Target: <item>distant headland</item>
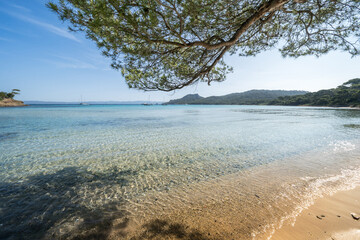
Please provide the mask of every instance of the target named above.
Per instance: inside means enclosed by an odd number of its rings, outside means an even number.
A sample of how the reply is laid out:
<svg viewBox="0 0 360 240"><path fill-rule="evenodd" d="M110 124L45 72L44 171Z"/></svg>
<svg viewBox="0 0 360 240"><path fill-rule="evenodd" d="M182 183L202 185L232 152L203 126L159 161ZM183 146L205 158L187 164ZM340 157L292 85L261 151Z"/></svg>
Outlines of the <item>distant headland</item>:
<svg viewBox="0 0 360 240"><path fill-rule="evenodd" d="M15 96L16 95L20 93L20 90L18 89L13 89L12 92L0 92L0 107L13 107L28 106L22 101L21 101L13 99Z"/></svg>
<svg viewBox="0 0 360 240"><path fill-rule="evenodd" d="M254 90L238 93L234 93L222 96L212 96L204 98L196 94L189 94L180 99L172 100L164 104L182 104L205 105L272 105L295 106L317 106L340 107L360 107L360 78L356 78L348 81L336 88L325 90L321 90L317 92L296 91L274 90Z"/></svg>
<svg viewBox="0 0 360 240"><path fill-rule="evenodd" d="M8 98L1 100L0 101L0 107L13 107L28 106L22 101L16 100Z"/></svg>

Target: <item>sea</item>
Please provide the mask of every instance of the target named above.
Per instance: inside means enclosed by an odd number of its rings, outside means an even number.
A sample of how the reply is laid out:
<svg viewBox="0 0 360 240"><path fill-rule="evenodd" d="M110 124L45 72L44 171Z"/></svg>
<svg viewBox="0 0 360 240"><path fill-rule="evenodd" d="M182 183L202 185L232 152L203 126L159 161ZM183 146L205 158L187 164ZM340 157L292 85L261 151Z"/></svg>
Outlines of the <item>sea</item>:
<svg viewBox="0 0 360 240"><path fill-rule="evenodd" d="M360 111L355 109L316 107L189 105L33 105L28 107L0 108L0 239L196 239L269 239L272 233L285 224L293 224L302 210L312 205L315 200L342 190L352 189L360 185Z"/></svg>

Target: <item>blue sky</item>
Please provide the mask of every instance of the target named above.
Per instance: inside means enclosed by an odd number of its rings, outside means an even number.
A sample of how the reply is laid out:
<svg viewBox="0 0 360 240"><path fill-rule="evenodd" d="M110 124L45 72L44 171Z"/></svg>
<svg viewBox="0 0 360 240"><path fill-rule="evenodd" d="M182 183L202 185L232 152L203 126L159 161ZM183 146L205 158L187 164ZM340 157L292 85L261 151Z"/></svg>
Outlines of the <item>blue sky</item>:
<svg viewBox="0 0 360 240"><path fill-rule="evenodd" d="M21 94L17 99L26 100L63 101L79 101L81 95L87 101L122 101L149 100L165 101L183 96L190 93L198 93L203 96L220 95L254 89L276 89L316 91L322 89L335 87L352 78L360 77L360 57L351 58L350 54L339 52L333 52L319 58L309 56L296 59L282 58L277 50L269 51L253 57L226 56L226 61L235 68L224 83L213 83L210 87L204 82L172 93L156 92L146 92L128 89L120 72L114 70L109 67L110 61L101 55L94 43L84 37L82 33L68 32L66 23L62 23L57 16L45 7L46 0L0 0L0 91L9 91L14 88L21 88Z"/></svg>

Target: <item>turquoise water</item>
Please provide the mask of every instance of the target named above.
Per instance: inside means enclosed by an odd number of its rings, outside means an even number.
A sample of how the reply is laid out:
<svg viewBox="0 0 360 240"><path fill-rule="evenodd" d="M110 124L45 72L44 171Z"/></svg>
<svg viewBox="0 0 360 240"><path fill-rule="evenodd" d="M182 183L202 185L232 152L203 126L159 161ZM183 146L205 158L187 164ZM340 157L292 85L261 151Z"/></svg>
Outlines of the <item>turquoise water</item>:
<svg viewBox="0 0 360 240"><path fill-rule="evenodd" d="M360 110L321 108L253 106L167 106L101 105L86 106L64 105L41 105L21 108L4 108L0 110L0 239L31 239L59 237L70 238L74 230L88 232L101 227L102 231L97 231L98 237L106 237L110 222L123 216L131 217L127 207L141 198L145 198L149 192L167 192L184 186L207 181L277 163L293 162L303 167L300 177L321 177L329 173L335 174L341 170L351 169L360 165ZM309 158L304 159L298 157L319 150L339 156L321 160ZM350 155L345 162L339 162L338 157Z"/></svg>

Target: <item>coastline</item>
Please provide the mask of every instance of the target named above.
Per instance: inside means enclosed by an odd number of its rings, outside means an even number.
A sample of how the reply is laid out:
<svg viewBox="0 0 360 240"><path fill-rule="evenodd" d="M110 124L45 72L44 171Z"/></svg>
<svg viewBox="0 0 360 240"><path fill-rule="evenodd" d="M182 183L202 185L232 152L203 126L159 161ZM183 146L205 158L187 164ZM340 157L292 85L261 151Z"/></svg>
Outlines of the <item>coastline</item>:
<svg viewBox="0 0 360 240"><path fill-rule="evenodd" d="M143 199L138 197L135 209L126 209L132 213L141 213L140 221L135 224L129 223L127 231L127 239L176 239L177 232L189 240L193 234L200 236L199 239L251 239L255 240L288 239L339 239L354 239L359 233L354 231L360 222L352 219L350 213L354 212L360 216L360 202L354 201L360 198L360 191L359 182L358 169L347 170L335 175L331 174L321 177L301 178L302 184L295 179L299 177L296 172L302 171L300 166L292 166L299 171L290 171L282 166L284 162L270 164L276 166L263 166L256 169L215 179L159 194L154 192L152 196ZM111 236L117 236L116 231ZM152 216L147 220L145 216ZM263 182L267 183L265 188ZM341 216L339 220L337 215Z"/></svg>
<svg viewBox="0 0 360 240"><path fill-rule="evenodd" d="M160 107L151 111L136 107L116 108L89 108L84 111L77 106L69 107L34 107L5 112L1 149L6 160L1 173L6 184L2 231L9 236L22 233L25 238L40 239L83 238L96 235L100 239L186 239L190 240L231 239L268 239L277 232L296 222L298 217L319 199L360 186L360 144L358 128L360 116L358 111L329 111L306 109L301 110L284 108L218 108L175 108L169 111ZM39 222L37 230L32 228L34 216L41 219L45 211L47 216ZM334 229L334 234L343 234L348 228ZM202 119L213 119L208 122L189 124ZM167 116L166 121L155 117L160 115ZM325 220L316 218L315 225ZM24 198L29 199L27 204L22 204ZM64 206L59 216L59 205ZM328 219L328 213L320 212L320 216L325 214ZM18 130L20 124L25 128Z"/></svg>
<svg viewBox="0 0 360 240"><path fill-rule="evenodd" d="M125 239L137 240L144 239L199 239L204 240L237 239L270 240L301 240L305 239L310 240L360 240L360 230L359 225L360 221L353 218L351 214L354 213L356 217L360 216L360 188L359 186L350 190L343 190L318 198L307 207L302 209L299 213L289 218L283 215L285 220L279 222L281 216L277 216L276 212L267 212L270 210L263 202L263 195L256 193L252 196L248 196L250 202L258 202L259 207L263 208L263 213L245 207L240 203L244 200L226 190L227 180L219 185L223 185L223 190L220 194L224 196L221 201L216 201L215 198L208 201L197 202L198 198L205 197L198 193L194 195L193 199L186 199L191 203L191 208L185 209L173 209L171 214L154 214L158 216L148 221L142 222L141 226L128 222L127 228L125 232L130 234ZM256 227L264 227L262 232L250 233ZM110 239L117 239L118 232L114 230L111 235ZM254 220L249 226L246 218ZM218 195L219 188L215 186L216 191L215 195ZM278 219L271 224L271 218ZM211 190L202 189L203 193ZM265 224L268 220L270 224ZM134 230L135 235L131 234ZM286 205L280 204L286 208Z"/></svg>
<svg viewBox="0 0 360 240"><path fill-rule="evenodd" d="M299 239L306 239L310 240L315 239L324 239L328 240L333 239L339 240L352 239L360 239L360 230L359 226L360 220L357 220L350 214L355 213L355 217L360 216L360 187L356 187L355 189L344 191L340 191L331 196L329 196L316 200L314 204L307 209L303 210L301 214L297 217L294 225L288 225L276 230L270 239L272 240Z"/></svg>
<svg viewBox="0 0 360 240"><path fill-rule="evenodd" d="M193 103L185 104L170 104L166 103L161 105L174 105L174 106L178 105L182 105L205 106L261 106L265 107L269 106L276 107L300 107L319 108L335 109L354 110L360 110L360 107L358 106L325 106L307 105L276 105L258 104L191 104Z"/></svg>
<svg viewBox="0 0 360 240"><path fill-rule="evenodd" d="M25 102L22 101L6 98L7 99L0 100L0 107L18 107L29 106L23 103Z"/></svg>

